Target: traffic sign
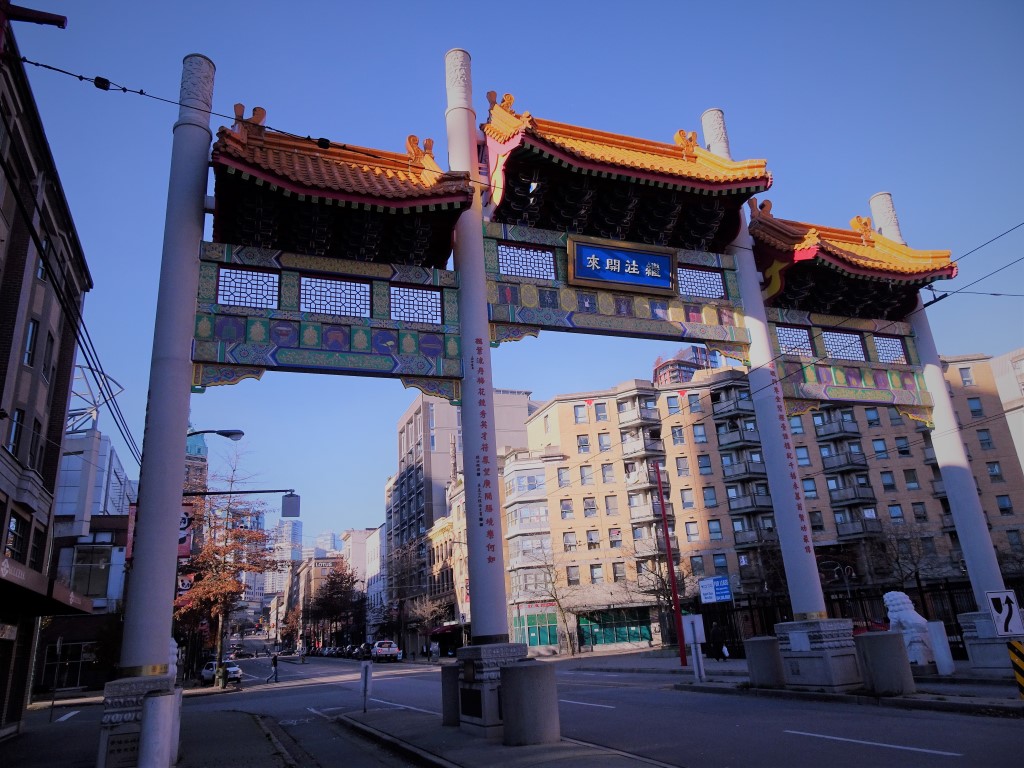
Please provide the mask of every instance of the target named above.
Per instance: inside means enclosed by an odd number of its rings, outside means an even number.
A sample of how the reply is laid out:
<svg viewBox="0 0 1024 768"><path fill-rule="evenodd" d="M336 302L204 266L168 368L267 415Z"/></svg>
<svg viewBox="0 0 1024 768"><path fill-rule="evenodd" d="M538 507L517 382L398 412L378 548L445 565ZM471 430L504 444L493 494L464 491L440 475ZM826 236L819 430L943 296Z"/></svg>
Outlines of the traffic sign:
<svg viewBox="0 0 1024 768"><path fill-rule="evenodd" d="M1024 620L1021 613L1019 602L1011 589L1002 591L987 591L986 596L989 604L989 608L995 625L997 636L1003 637L1024 636Z"/></svg>

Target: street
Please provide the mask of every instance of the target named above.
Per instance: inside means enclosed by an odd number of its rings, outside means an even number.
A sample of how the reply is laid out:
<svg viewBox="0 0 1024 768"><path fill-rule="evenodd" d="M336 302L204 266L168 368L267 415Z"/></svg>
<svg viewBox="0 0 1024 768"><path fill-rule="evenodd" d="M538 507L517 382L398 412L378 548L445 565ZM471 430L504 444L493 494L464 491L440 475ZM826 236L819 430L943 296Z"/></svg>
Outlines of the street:
<svg viewBox="0 0 1024 768"><path fill-rule="evenodd" d="M674 690L680 676L646 673L590 672L569 669L565 661L556 663L562 737L639 755L657 764L706 768L828 765L834 768L870 765L991 767L1019 765L1019 720L1011 719L766 698L749 695L721 695ZM286 655L279 664L279 682L264 683L271 668L267 657L239 661L245 674L241 689L222 694L186 696L183 707L184 722L200 723L212 713L234 710L261 715L300 766L336 766L339 754L360 755L357 765L390 768L407 762L331 721L334 716L363 709L359 661L310 657L304 664ZM372 666L372 682L366 708L403 707L440 714L440 666L400 663ZM77 710L58 709L51 724L46 710L32 712L30 727L51 733L50 743L60 746L60 764L71 767L93 765L101 706L85 706ZM5 765L31 767L55 765L51 755L19 753L17 739L5 744ZM70 755L72 744L89 745Z"/></svg>

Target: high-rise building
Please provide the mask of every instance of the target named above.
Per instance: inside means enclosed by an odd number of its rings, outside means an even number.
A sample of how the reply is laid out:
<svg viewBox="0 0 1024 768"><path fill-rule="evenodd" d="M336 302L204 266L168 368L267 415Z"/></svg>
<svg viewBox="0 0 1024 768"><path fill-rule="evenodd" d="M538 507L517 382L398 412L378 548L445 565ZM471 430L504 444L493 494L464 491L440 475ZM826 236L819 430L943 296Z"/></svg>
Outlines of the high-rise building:
<svg viewBox="0 0 1024 768"><path fill-rule="evenodd" d="M529 450L509 453L504 468L504 514L511 635L538 654L568 648L568 644L646 644L672 631L664 619L669 597L666 560L670 548L681 595L695 605L701 578L726 577L737 607L703 606L704 611L722 610L736 638L769 631L776 616L767 619L758 611L769 604L784 612L787 589L764 464L764 452L744 370L726 369L699 371L682 392L635 379L611 389L558 396L539 407L528 420ZM949 594L969 600L959 543L927 427L895 406L843 404L788 416L792 443L820 574L833 613L864 622L886 615L879 599L887 588L914 590L922 612L956 625ZM1024 576L1023 527L1024 475L1015 455L1007 423L984 355L947 359L947 377L995 545L1007 576Z"/></svg>
<svg viewBox="0 0 1024 768"><path fill-rule="evenodd" d="M279 564L278 570L265 574L264 590L265 594L284 593L287 588L289 576L288 569L292 563L296 563L303 559L302 536L302 520L281 519L271 532L271 539L273 543L274 558Z"/></svg>

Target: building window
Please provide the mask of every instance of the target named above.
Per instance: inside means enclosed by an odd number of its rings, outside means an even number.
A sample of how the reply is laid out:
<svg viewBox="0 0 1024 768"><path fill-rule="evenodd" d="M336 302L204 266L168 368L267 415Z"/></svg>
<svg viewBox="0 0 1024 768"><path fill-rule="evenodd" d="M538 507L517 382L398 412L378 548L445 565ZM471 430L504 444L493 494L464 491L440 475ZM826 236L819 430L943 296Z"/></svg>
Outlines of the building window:
<svg viewBox="0 0 1024 768"><path fill-rule="evenodd" d="M574 405L574 419L576 424L588 423L586 405Z"/></svg>
<svg viewBox="0 0 1024 768"><path fill-rule="evenodd" d="M15 409L13 413L10 417L10 423L7 440L4 447L12 454L17 457L20 451L22 436L24 430L25 414L24 409Z"/></svg>
<svg viewBox="0 0 1024 768"><path fill-rule="evenodd" d="M688 477L690 474L688 459L688 457L677 457L675 461L676 466L677 477Z"/></svg>
<svg viewBox="0 0 1024 768"><path fill-rule="evenodd" d="M980 397L968 397L967 402L971 417L974 418L979 418L984 416L984 411Z"/></svg>
<svg viewBox="0 0 1024 768"><path fill-rule="evenodd" d="M863 342L859 334L847 332L822 330L821 335L825 350L825 356L834 359L862 361L866 361Z"/></svg>
<svg viewBox="0 0 1024 768"><path fill-rule="evenodd" d="M701 475L709 475L713 474L712 460L710 455L702 454L697 457L698 468Z"/></svg>
<svg viewBox="0 0 1024 768"><path fill-rule="evenodd" d="M812 531L817 532L824 531L824 527L823 516L821 511L814 510L809 512Z"/></svg>
<svg viewBox="0 0 1024 768"><path fill-rule="evenodd" d="M580 480L580 484L584 486L594 484L593 468L588 465L584 465L579 468Z"/></svg>
<svg viewBox="0 0 1024 768"><path fill-rule="evenodd" d="M1012 551L1019 552L1024 552L1024 541L1022 538L1021 532L1017 530L1008 530L1006 533L1009 547Z"/></svg>
<svg viewBox="0 0 1024 768"><path fill-rule="evenodd" d="M798 415L794 416L791 416L789 420L789 427L791 434L797 435L798 434L804 434L805 430L803 424L802 417Z"/></svg>
<svg viewBox="0 0 1024 768"><path fill-rule="evenodd" d="M695 443L707 443L707 438L705 426L700 424L698 424L693 426L694 440Z"/></svg>
<svg viewBox="0 0 1024 768"><path fill-rule="evenodd" d="M831 457L834 453L834 448L832 444L828 443L824 443L819 445L819 453L822 458Z"/></svg>
<svg viewBox="0 0 1024 768"><path fill-rule="evenodd" d="M683 509L691 509L695 507L694 493L692 489L681 489L681 501Z"/></svg>
<svg viewBox="0 0 1024 768"><path fill-rule="evenodd" d="M880 475L883 491L895 491L896 487L894 473L890 471L882 471Z"/></svg>
<svg viewBox="0 0 1024 768"><path fill-rule="evenodd" d="M889 504L888 510L892 523L897 524L902 524L904 521L904 513L901 504Z"/></svg>
<svg viewBox="0 0 1024 768"><path fill-rule="evenodd" d="M907 490L920 490L920 485L917 474L915 469L905 469L903 472L905 483Z"/></svg>
<svg viewBox="0 0 1024 768"><path fill-rule="evenodd" d="M603 568L601 564L590 564L590 580L592 584L599 584L603 583Z"/></svg>
<svg viewBox="0 0 1024 768"><path fill-rule="evenodd" d="M711 508L718 506L716 490L714 486L710 486L702 488L703 500L704 506Z"/></svg>
<svg viewBox="0 0 1024 768"><path fill-rule="evenodd" d="M589 436L585 435L577 435L577 446L579 454L588 454L590 451L590 447Z"/></svg>
<svg viewBox="0 0 1024 768"><path fill-rule="evenodd" d="M1001 469L1000 462L987 462L986 465L987 471L991 482L1004 482L1004 478Z"/></svg>
<svg viewBox="0 0 1024 768"><path fill-rule="evenodd" d="M897 337L875 336L874 340L879 362L893 364L891 363L907 364L906 353L902 339Z"/></svg>
<svg viewBox="0 0 1024 768"><path fill-rule="evenodd" d="M597 516L597 511L596 498L588 497L583 499L583 509L585 517L593 517Z"/></svg>
<svg viewBox="0 0 1024 768"><path fill-rule="evenodd" d="M776 335L781 354L791 354L809 357L814 356L808 329L782 326L776 326Z"/></svg>
<svg viewBox="0 0 1024 768"><path fill-rule="evenodd" d="M44 563L43 556L47 536L45 528L35 528L32 533L31 540L29 558L29 566L34 570L42 572Z"/></svg>
<svg viewBox="0 0 1024 768"><path fill-rule="evenodd" d="M700 413L704 410L700 402L700 394L688 394L687 396L688 408L691 413Z"/></svg>
<svg viewBox="0 0 1024 768"><path fill-rule="evenodd" d="M645 526L639 525L632 528L632 536L635 541L643 540L647 538L647 530Z"/></svg>
<svg viewBox="0 0 1024 768"><path fill-rule="evenodd" d="M570 586L578 586L580 583L579 566L576 565L566 566L566 574L567 584Z"/></svg>
<svg viewBox="0 0 1024 768"><path fill-rule="evenodd" d="M885 440L883 439L872 439L872 447L874 454L874 458L879 459L888 459L889 456Z"/></svg>
<svg viewBox="0 0 1024 768"><path fill-rule="evenodd" d="M621 548L622 545L621 528L610 528L608 532L609 538L609 548Z"/></svg>
<svg viewBox="0 0 1024 768"><path fill-rule="evenodd" d="M561 519L574 519L573 503L571 499L562 499L560 502L560 507Z"/></svg>
<svg viewBox="0 0 1024 768"><path fill-rule="evenodd" d="M27 558L29 524L26 519L17 514L11 513L5 545L5 556L20 563L25 563Z"/></svg>
<svg viewBox="0 0 1024 768"><path fill-rule="evenodd" d="M42 377L45 381L49 382L53 374L53 362L55 342L53 335L47 332L47 339L44 350L44 354L42 368L40 372Z"/></svg>
<svg viewBox="0 0 1024 768"><path fill-rule="evenodd" d="M728 575L728 569L727 558L725 554L713 554L713 562L715 575L722 576Z"/></svg>
<svg viewBox="0 0 1024 768"><path fill-rule="evenodd" d="M685 523L685 534L687 542L695 542L699 540L699 527L697 522L690 521Z"/></svg>
<svg viewBox="0 0 1024 768"><path fill-rule="evenodd" d="M666 402L669 416L680 412L680 401L678 395L671 395L666 397Z"/></svg>
<svg viewBox="0 0 1024 768"><path fill-rule="evenodd" d="M972 373L972 369L969 367L960 367L958 370L963 387L972 386L975 384Z"/></svg>
<svg viewBox="0 0 1024 768"><path fill-rule="evenodd" d="M595 420L599 422L604 421L608 421L608 412L606 403L602 402L599 402L594 404L595 414Z"/></svg>
<svg viewBox="0 0 1024 768"><path fill-rule="evenodd" d="M913 502L911 506L914 520L918 522L923 522L927 521L927 512L925 502Z"/></svg>
<svg viewBox="0 0 1024 768"><path fill-rule="evenodd" d="M997 495L996 499L998 508L1001 515L1013 515L1014 510L1011 498L1009 495Z"/></svg>
<svg viewBox="0 0 1024 768"><path fill-rule="evenodd" d="M568 468L562 467L557 468L558 487L568 487L571 483L571 481Z"/></svg>
<svg viewBox="0 0 1024 768"><path fill-rule="evenodd" d="M30 445L28 459L28 464L30 468L37 469L41 468L43 455L42 434L42 424L36 419L34 419L32 432L30 440Z"/></svg>
<svg viewBox="0 0 1024 768"><path fill-rule="evenodd" d="M671 426L672 443L675 445L681 445L685 444L684 429L682 426Z"/></svg>
<svg viewBox="0 0 1024 768"><path fill-rule="evenodd" d="M819 497L814 478L807 478L802 481L803 487L803 494L805 499L815 499Z"/></svg>
<svg viewBox="0 0 1024 768"><path fill-rule="evenodd" d="M718 520L709 520L708 523L709 539L712 541L721 541L723 537L721 522Z"/></svg>
<svg viewBox="0 0 1024 768"><path fill-rule="evenodd" d="M895 437L895 444L898 455L906 457L911 456L911 451L908 437L899 437Z"/></svg>
<svg viewBox="0 0 1024 768"><path fill-rule="evenodd" d="M613 572L613 582L624 582L626 579L625 563L621 562L615 562L612 564Z"/></svg>
<svg viewBox="0 0 1024 768"><path fill-rule="evenodd" d="M23 364L30 367L34 365L34 361L39 327L39 322L34 319L30 319L26 329L25 343L23 351Z"/></svg>
<svg viewBox="0 0 1024 768"><path fill-rule="evenodd" d="M577 543L576 534L573 530L568 532L563 532L563 550L566 552L574 552L577 548Z"/></svg>
<svg viewBox="0 0 1024 768"><path fill-rule="evenodd" d="M599 452L607 452L611 450L611 436L607 433L600 433L598 437Z"/></svg>
<svg viewBox="0 0 1024 768"><path fill-rule="evenodd" d="M994 449L994 444L991 435L990 430L986 429L979 429L977 432L979 443L982 450L990 450Z"/></svg>
<svg viewBox="0 0 1024 768"><path fill-rule="evenodd" d="M878 409L874 407L865 408L865 415L867 422L867 426L872 427L876 427L881 425L880 415Z"/></svg>
<svg viewBox="0 0 1024 768"><path fill-rule="evenodd" d="M602 472L602 482L607 484L615 482L614 465L610 464L602 464L601 468Z"/></svg>
<svg viewBox="0 0 1024 768"><path fill-rule="evenodd" d="M888 406L887 411L890 423L893 426L898 426L904 424L903 418L896 407Z"/></svg>
<svg viewBox="0 0 1024 768"><path fill-rule="evenodd" d="M691 571L694 577L703 577L705 573L704 567L703 556L691 556L690 559Z"/></svg>
<svg viewBox="0 0 1024 768"><path fill-rule="evenodd" d="M797 462L798 466L810 466L811 462L808 448L804 446L799 446L795 448L795 454L797 458Z"/></svg>

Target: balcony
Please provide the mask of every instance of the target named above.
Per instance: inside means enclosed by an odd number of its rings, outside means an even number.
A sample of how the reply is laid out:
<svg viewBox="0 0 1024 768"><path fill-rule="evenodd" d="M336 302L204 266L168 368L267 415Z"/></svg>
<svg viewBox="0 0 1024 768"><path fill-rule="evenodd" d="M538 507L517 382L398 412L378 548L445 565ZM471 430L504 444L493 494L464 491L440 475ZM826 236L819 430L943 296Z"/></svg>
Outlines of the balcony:
<svg viewBox="0 0 1024 768"><path fill-rule="evenodd" d="M659 473L662 485L667 488L669 483L668 473L666 469L660 468L656 475L652 468L643 468L633 473L627 473L625 480L627 488L631 489L652 488L657 486Z"/></svg>
<svg viewBox="0 0 1024 768"><path fill-rule="evenodd" d="M624 439L621 444L623 457L649 455L653 455L657 454L663 456L665 452L663 440L659 439L646 438L642 439Z"/></svg>
<svg viewBox="0 0 1024 768"><path fill-rule="evenodd" d="M765 545L778 545L778 533L773 529L760 529L734 532L735 548L742 549L754 548Z"/></svg>
<svg viewBox="0 0 1024 768"><path fill-rule="evenodd" d="M943 498L947 495L943 480L939 479L931 480L932 494L937 498Z"/></svg>
<svg viewBox="0 0 1024 768"><path fill-rule="evenodd" d="M546 565L552 563L552 554L548 549L535 552L525 553L510 556L507 568L511 570L519 569L542 568Z"/></svg>
<svg viewBox="0 0 1024 768"><path fill-rule="evenodd" d="M726 480L738 480L762 478L766 477L766 469L763 462L742 461L723 467L723 474Z"/></svg>
<svg viewBox="0 0 1024 768"><path fill-rule="evenodd" d="M824 439L847 436L852 437L860 436L861 432L857 423L853 421L837 420L814 426L816 435L820 439Z"/></svg>
<svg viewBox="0 0 1024 768"><path fill-rule="evenodd" d="M852 486L843 488L833 489L829 489L829 496L831 504L835 506L848 506L867 502L872 504L877 500L873 489L869 486Z"/></svg>
<svg viewBox="0 0 1024 768"><path fill-rule="evenodd" d="M550 529L550 524L549 520L546 516L540 519L516 520L507 524L506 534L506 538L510 538L514 536L529 533L537 533L542 532L547 533Z"/></svg>
<svg viewBox="0 0 1024 768"><path fill-rule="evenodd" d="M756 512L773 512L772 500L770 494L752 494L733 497L728 499L728 505L730 514L742 514Z"/></svg>
<svg viewBox="0 0 1024 768"><path fill-rule="evenodd" d="M739 565L739 574L741 582L762 582L764 579L762 571L759 565L755 564L748 565Z"/></svg>
<svg viewBox="0 0 1024 768"><path fill-rule="evenodd" d="M823 466L825 471L838 472L861 471L867 468L867 459L863 453L853 453L846 451L834 455L823 457Z"/></svg>
<svg viewBox="0 0 1024 768"><path fill-rule="evenodd" d="M748 398L728 398L712 403L712 412L714 417L729 418L751 416L754 412L754 406L752 400Z"/></svg>
<svg viewBox="0 0 1024 768"><path fill-rule="evenodd" d="M660 506L648 504L629 507L631 522L656 522L660 523L662 519ZM674 509L672 503L665 503L665 513L670 522L674 520Z"/></svg>
<svg viewBox="0 0 1024 768"><path fill-rule="evenodd" d="M880 520L874 519L866 519L864 520L858 520L837 524L837 533L840 538L849 538L878 535L882 533L882 525Z"/></svg>
<svg viewBox="0 0 1024 768"><path fill-rule="evenodd" d="M750 446L759 446L761 443L758 430L742 429L744 430L731 430L718 433L718 443L720 448L726 448Z"/></svg>
<svg viewBox="0 0 1024 768"><path fill-rule="evenodd" d="M953 518L951 514L943 514L941 517L941 523L943 531L947 531L955 529L955 524Z"/></svg>
<svg viewBox="0 0 1024 768"><path fill-rule="evenodd" d="M937 460L934 448L932 447L925 447L923 452L924 454L924 460L926 464L931 465L937 465Z"/></svg>
<svg viewBox="0 0 1024 768"><path fill-rule="evenodd" d="M634 552L636 558L644 558L666 556L666 549L663 538L660 535L657 539L649 538L635 541L633 546ZM676 538L672 536L671 543L674 554L678 552L678 548Z"/></svg>
<svg viewBox="0 0 1024 768"><path fill-rule="evenodd" d="M650 408L639 406L635 406L622 410L618 411L618 422L619 426L624 427L642 425L655 425L660 423L660 416L657 408Z"/></svg>

